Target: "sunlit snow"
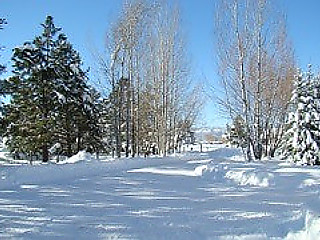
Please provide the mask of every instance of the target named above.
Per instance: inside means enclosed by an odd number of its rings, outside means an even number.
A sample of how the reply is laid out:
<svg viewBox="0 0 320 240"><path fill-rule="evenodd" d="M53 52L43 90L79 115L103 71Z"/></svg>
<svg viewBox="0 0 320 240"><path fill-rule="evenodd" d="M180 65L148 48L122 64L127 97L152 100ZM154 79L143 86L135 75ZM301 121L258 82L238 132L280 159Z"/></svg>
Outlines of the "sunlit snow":
<svg viewBox="0 0 320 240"><path fill-rule="evenodd" d="M112 159L104 157L98 161L88 153L81 152L71 158L60 162L65 164L28 165L24 163L12 165L2 159L0 171L0 239L184 239L288 239L320 239L320 190L320 168L293 165L274 159L268 161L245 163L238 149L226 148L222 146L207 146L201 154L195 146L192 151L167 157L133 158ZM2 153L3 158L8 155Z"/></svg>

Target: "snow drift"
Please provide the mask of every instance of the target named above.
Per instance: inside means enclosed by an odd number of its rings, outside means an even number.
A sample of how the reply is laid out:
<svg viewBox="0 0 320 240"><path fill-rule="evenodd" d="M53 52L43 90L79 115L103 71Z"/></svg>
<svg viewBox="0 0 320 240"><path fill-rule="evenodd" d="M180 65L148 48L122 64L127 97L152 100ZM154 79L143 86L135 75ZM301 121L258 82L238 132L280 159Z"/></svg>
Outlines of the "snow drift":
<svg viewBox="0 0 320 240"><path fill-rule="evenodd" d="M305 225L304 229L296 232L289 232L285 239L286 240L313 240L320 239L320 218L309 212L307 212L305 220Z"/></svg>
<svg viewBox="0 0 320 240"><path fill-rule="evenodd" d="M244 170L232 170L227 172L225 176L226 178L234 181L238 184L242 186L247 185L261 187L268 187L271 183L274 177L274 175L270 173L264 172L257 172L253 170L248 171Z"/></svg>
<svg viewBox="0 0 320 240"><path fill-rule="evenodd" d="M72 164L82 161L89 161L94 160L94 157L89 153L85 151L81 151L76 154L67 159L67 160L59 162L58 164Z"/></svg>
<svg viewBox="0 0 320 240"><path fill-rule="evenodd" d="M205 172L211 172L212 169L207 165L201 165L192 170L184 169L164 168L151 168L133 169L128 171L128 173L148 173L164 175L175 176L183 176L198 177L202 176Z"/></svg>

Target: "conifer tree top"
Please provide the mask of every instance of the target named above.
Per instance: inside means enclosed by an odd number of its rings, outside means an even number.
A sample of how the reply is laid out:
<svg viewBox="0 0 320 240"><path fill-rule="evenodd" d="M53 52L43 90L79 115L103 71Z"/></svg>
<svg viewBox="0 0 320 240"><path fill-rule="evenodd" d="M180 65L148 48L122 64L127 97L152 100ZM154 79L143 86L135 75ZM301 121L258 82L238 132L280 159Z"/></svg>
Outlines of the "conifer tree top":
<svg viewBox="0 0 320 240"><path fill-rule="evenodd" d="M45 22L42 24L41 25L44 29L43 36L45 37L49 37L55 35L57 32L61 31L61 28L56 27L53 21L53 17L51 16L47 16Z"/></svg>

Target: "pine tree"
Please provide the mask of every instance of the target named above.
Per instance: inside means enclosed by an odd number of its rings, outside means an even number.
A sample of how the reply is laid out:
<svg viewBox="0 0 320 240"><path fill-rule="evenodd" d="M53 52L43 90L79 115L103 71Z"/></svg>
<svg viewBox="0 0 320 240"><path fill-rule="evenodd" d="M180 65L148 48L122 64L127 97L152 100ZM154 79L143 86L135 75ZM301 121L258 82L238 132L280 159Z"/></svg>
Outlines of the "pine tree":
<svg viewBox="0 0 320 240"><path fill-rule="evenodd" d="M6 26L7 22L6 19L2 18L0 18L0 30L2 30L5 24ZM6 68L5 67L4 65L0 64L0 75L4 72ZM2 46L0 46L0 49L4 47Z"/></svg>
<svg viewBox="0 0 320 240"><path fill-rule="evenodd" d="M5 95L7 92L7 85L6 81L2 80L0 80L0 98L1 96L1 95ZM2 118L0 118L0 135L2 136L5 130L5 126L4 122ZM2 18L0 18L0 30L2 30L4 25L7 24L6 19ZM0 63L0 76L5 72L6 68L5 66ZM3 103L1 98L0 107L0 111L3 115ZM0 45L0 51L2 50L3 46ZM1 54L0 52L0 56L1 58Z"/></svg>
<svg viewBox="0 0 320 240"><path fill-rule="evenodd" d="M87 91L86 78L87 80L86 73L81 68L82 63L79 55L73 48L71 44L67 41L67 37L61 33L58 38L53 54L54 58L54 68L56 76L55 92L57 96L58 100L55 119L56 124L54 132L55 136L55 141L59 143L63 148L61 151L68 156L74 155L73 154L80 149L75 144L77 141L78 134L75 129L79 130L80 118L84 118L83 105L82 97Z"/></svg>
<svg viewBox="0 0 320 240"><path fill-rule="evenodd" d="M31 90L24 85L20 78L16 77L11 77L8 81L10 84L11 88L15 90L12 95L11 104L5 108L5 122L9 123L7 127L6 134L9 138L7 144L12 152L28 154L37 152L39 143L38 131L35 119L40 110L33 104L32 99L28 97L31 93Z"/></svg>
<svg viewBox="0 0 320 240"><path fill-rule="evenodd" d="M11 126L7 132L9 139L9 146L15 146L15 150L24 152L26 150L36 153L41 153L43 162L47 162L49 158L49 148L52 143L52 127L54 124L54 111L56 96L54 89L55 73L53 67L53 62L52 54L55 43L55 36L61 29L56 28L53 22L53 18L49 16L43 25L43 34L35 38L32 43L26 42L23 46L14 49L13 59L13 64L15 79L13 83L15 89L21 89L13 93L13 103L8 107L7 116L10 120L12 112L19 111L18 118L14 118L9 121ZM15 131L22 128L25 132ZM16 141L20 139L22 143ZM28 139L31 141L26 141Z"/></svg>
<svg viewBox="0 0 320 240"><path fill-rule="evenodd" d="M283 140L281 151L284 158L296 162L300 162L303 164L314 165L320 163L320 157L319 153L320 143L319 139L320 135L319 123L320 115L318 106L317 92L313 90L319 85L319 79L314 77L309 70L305 75L300 74L296 79L293 93L291 103L292 112L289 114L286 126L286 131Z"/></svg>
<svg viewBox="0 0 320 240"><path fill-rule="evenodd" d="M43 33L31 43L27 42L14 50L13 60L14 76L8 80L13 99L6 108L4 121L8 124L6 135L8 139L8 145L12 152L41 155L44 162L49 160L49 152L59 146L58 153L69 156L81 150L99 151L102 147L102 137L97 127L98 117L96 103L98 98L96 92L87 85L87 71L82 71L82 61L78 52L74 50L64 34L57 34L61 29L54 26L52 17L48 16L43 25ZM94 135L94 139L89 136Z"/></svg>
<svg viewBox="0 0 320 240"><path fill-rule="evenodd" d="M100 124L102 119L102 115L103 107L102 102L100 98L100 94L93 88L89 88L88 91L84 97L84 108L83 108L85 115L84 115L86 122L86 126L84 130L83 142L83 146L87 151L92 153L94 152L98 154L101 151L106 151L105 145L103 138L103 128Z"/></svg>
<svg viewBox="0 0 320 240"><path fill-rule="evenodd" d="M299 124L301 118L300 115L301 115L299 110L298 112L299 99L300 100L302 95L305 90L305 84L303 81L303 77L301 73L299 76L297 76L294 83L294 87L291 100L291 111L288 115L288 119L286 124L285 127L285 133L282 142L280 150L283 157L285 159L292 161L299 159L298 152L297 138L299 134L300 131Z"/></svg>
<svg viewBox="0 0 320 240"><path fill-rule="evenodd" d="M114 115L115 117L114 110L113 101L111 94L107 97L102 99L99 99L99 103L98 101L100 111L99 115L99 120L98 124L100 129L104 145L104 151L113 155L114 158L116 148L115 150L114 131Z"/></svg>
<svg viewBox="0 0 320 240"><path fill-rule="evenodd" d="M244 149L246 146L246 133L244 119L239 115L234 119L233 124L229 127L228 132L228 139L231 145L236 145L234 146L240 147Z"/></svg>
<svg viewBox="0 0 320 240"><path fill-rule="evenodd" d="M56 88L55 91L58 98L55 133L55 140L62 147L61 151L68 156L70 156L81 150L86 150L92 152L98 152L104 149L101 130L99 127L100 109L99 94L91 87L87 83L87 71L82 70L82 61L80 55L73 47L65 35L61 34L58 38L54 52L54 67L57 78Z"/></svg>

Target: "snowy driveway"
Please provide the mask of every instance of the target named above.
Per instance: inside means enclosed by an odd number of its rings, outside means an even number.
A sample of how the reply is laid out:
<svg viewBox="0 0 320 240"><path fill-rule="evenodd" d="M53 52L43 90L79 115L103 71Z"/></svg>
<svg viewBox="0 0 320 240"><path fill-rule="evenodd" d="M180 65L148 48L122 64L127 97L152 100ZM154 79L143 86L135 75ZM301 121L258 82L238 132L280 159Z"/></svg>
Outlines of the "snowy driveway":
<svg viewBox="0 0 320 240"><path fill-rule="evenodd" d="M319 236L319 220L314 216L320 213L319 198L320 170L294 168L273 163L261 164L253 163L245 166L242 162L225 160L229 150L221 149L215 152L202 154L196 153L178 158L161 159L157 158L146 159L130 159L111 162L85 162L60 166L56 165L36 166L1 167L0 184L0 239L185 239L300 239L299 236ZM318 228L317 232L306 233L305 228Z"/></svg>

